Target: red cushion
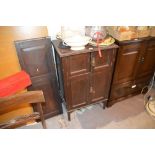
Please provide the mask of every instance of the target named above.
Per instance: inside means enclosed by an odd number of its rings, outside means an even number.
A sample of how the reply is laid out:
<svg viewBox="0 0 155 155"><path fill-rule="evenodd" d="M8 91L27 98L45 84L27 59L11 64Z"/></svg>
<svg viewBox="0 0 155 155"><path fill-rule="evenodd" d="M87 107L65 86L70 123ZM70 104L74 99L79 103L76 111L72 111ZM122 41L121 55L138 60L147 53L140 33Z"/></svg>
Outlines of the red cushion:
<svg viewBox="0 0 155 155"><path fill-rule="evenodd" d="M30 77L25 71L21 71L17 73L1 80L0 81L0 97L4 97L9 96L19 91L24 89L28 86L32 84L30 78Z"/></svg>

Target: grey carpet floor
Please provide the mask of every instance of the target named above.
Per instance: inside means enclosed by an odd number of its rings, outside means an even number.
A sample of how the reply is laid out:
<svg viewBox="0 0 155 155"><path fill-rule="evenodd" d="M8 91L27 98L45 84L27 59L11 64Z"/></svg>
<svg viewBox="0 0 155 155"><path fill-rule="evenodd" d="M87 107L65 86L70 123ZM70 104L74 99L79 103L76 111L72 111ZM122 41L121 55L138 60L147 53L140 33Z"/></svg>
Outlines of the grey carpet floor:
<svg viewBox="0 0 155 155"><path fill-rule="evenodd" d="M131 98L122 101L117 103L110 107L103 110L101 104L98 104L81 109L83 110L78 110L72 113L71 114L71 119L70 123L67 119L67 117L65 109L64 108L64 113L61 115L56 116L46 120L47 126L50 129L105 129L154 129L155 127L155 121L145 110L143 101L143 97L142 95L138 95ZM21 127L20 129L41 129L42 127L40 123L35 124Z"/></svg>

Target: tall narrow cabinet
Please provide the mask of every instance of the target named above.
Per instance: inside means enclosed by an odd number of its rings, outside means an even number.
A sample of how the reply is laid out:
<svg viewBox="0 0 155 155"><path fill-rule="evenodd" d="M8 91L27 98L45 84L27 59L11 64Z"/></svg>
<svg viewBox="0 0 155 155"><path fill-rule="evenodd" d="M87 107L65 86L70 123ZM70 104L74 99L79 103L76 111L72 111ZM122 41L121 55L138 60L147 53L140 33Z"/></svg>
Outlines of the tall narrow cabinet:
<svg viewBox="0 0 155 155"><path fill-rule="evenodd" d="M88 46L83 50L78 51L74 51L70 49L61 49L58 47L60 42L57 40L53 41L52 41L55 51L56 61L57 67L57 71L59 82L59 88L60 92L65 104L68 114L68 118L70 121L70 113L75 110L89 105L92 104L99 103L103 102L103 107L104 109L107 104L112 77L115 58L115 57L118 46L114 44L110 46L104 47L102 49L102 57L99 57L98 50L96 47Z"/></svg>
<svg viewBox="0 0 155 155"><path fill-rule="evenodd" d="M43 110L45 118L48 118L56 115L61 113L62 112L61 103L61 98L59 97L57 81L56 74L56 67L54 62L53 49L52 51L51 41L50 37L42 37L44 38L39 38L33 39L16 41L15 44L17 51L18 56L21 67L21 69L25 70L30 76L32 81L32 86L28 87L28 90L42 90L44 94L46 102L43 106ZM38 111L36 106L35 105L33 106L34 110L34 111Z"/></svg>

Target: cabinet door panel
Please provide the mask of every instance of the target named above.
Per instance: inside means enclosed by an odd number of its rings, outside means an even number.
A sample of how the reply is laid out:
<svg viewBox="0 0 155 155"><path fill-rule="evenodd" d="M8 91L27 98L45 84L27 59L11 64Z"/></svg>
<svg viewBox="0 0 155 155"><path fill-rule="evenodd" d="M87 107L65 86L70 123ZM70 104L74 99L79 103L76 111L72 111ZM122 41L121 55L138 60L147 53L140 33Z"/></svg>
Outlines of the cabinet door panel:
<svg viewBox="0 0 155 155"><path fill-rule="evenodd" d="M155 47L148 47L144 54L142 58L143 58L140 66L137 73L137 78L144 76L152 75L155 70Z"/></svg>
<svg viewBox="0 0 155 155"><path fill-rule="evenodd" d="M137 45L132 46L134 45L125 45L121 47L120 48L118 52L118 57L116 65L114 80L114 84L118 84L124 82L126 82L134 80L136 72L138 60L141 52L141 44L135 44Z"/></svg>
<svg viewBox="0 0 155 155"><path fill-rule="evenodd" d="M101 100L108 99L109 90L110 88L110 84L112 76L112 67L114 62L113 59L115 55L115 51L111 50L105 50L107 51L102 51L102 57L100 58L97 52L91 54L95 57L95 65L92 70L92 76L91 80L92 84L91 96L91 102L95 102Z"/></svg>
<svg viewBox="0 0 155 155"><path fill-rule="evenodd" d="M49 72L48 65L47 61L50 42L50 40L48 39L41 39L39 40L35 39L37 40L23 41L23 42L21 41L16 43L16 46L19 57L20 63L22 67L22 69L26 70L30 75L32 77L37 76L43 74L45 74Z"/></svg>
<svg viewBox="0 0 155 155"><path fill-rule="evenodd" d="M103 69L99 71L94 72L92 76L92 87L91 89L93 90L90 90L91 96L91 102L95 102L101 100L106 99L108 98L109 84L110 81L109 80L110 76L109 78L109 71L106 67L105 69Z"/></svg>
<svg viewBox="0 0 155 155"><path fill-rule="evenodd" d="M70 71L70 76L77 75L77 74L81 74L89 72L89 65L90 57L89 53L84 53L82 54L74 55L69 57L68 60Z"/></svg>
<svg viewBox="0 0 155 155"><path fill-rule="evenodd" d="M75 108L83 106L81 105L86 105L88 101L89 89L89 73L85 73L87 74L84 74L76 76L70 78L69 85L69 99L68 104L69 102L69 108Z"/></svg>

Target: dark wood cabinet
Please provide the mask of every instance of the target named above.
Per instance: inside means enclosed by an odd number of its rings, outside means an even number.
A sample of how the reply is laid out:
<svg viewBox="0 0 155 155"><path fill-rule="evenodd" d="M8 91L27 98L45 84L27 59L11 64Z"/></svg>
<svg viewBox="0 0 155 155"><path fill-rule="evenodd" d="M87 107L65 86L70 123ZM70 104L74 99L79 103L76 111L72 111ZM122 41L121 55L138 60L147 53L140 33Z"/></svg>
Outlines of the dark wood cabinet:
<svg viewBox="0 0 155 155"><path fill-rule="evenodd" d="M111 88L110 99L109 106L114 104L114 103L118 101L134 95L140 93L143 87L149 84L150 81L155 70L155 38L147 37L149 38L142 38L137 40L123 41L116 41L119 46L119 50L117 54L115 69L113 78L113 82Z"/></svg>
<svg viewBox="0 0 155 155"><path fill-rule="evenodd" d="M27 40L17 41L15 43L16 48L19 59L20 64L22 69L26 71L30 76L32 81L32 86L28 87L28 90L43 90L46 102L43 106L43 111L46 119L47 118L56 115L62 112L61 106L61 102L60 97L58 92L58 88L56 76L56 66L55 68L53 53L51 44L51 40L48 36L43 38L39 38ZM37 106L36 108L34 104L34 110L37 111Z"/></svg>
<svg viewBox="0 0 155 155"><path fill-rule="evenodd" d="M116 51L118 47L117 45L110 45L112 46L102 48L102 57L100 58L98 54L97 48L95 48L88 46L83 50L79 51L73 51L69 49L62 49L58 48L59 42L60 41L52 41L55 49L55 53L57 65L57 70L59 82L59 88L66 105L69 121L70 119L70 114L72 111L88 105L96 103L103 102L105 107L108 99L114 64Z"/></svg>

